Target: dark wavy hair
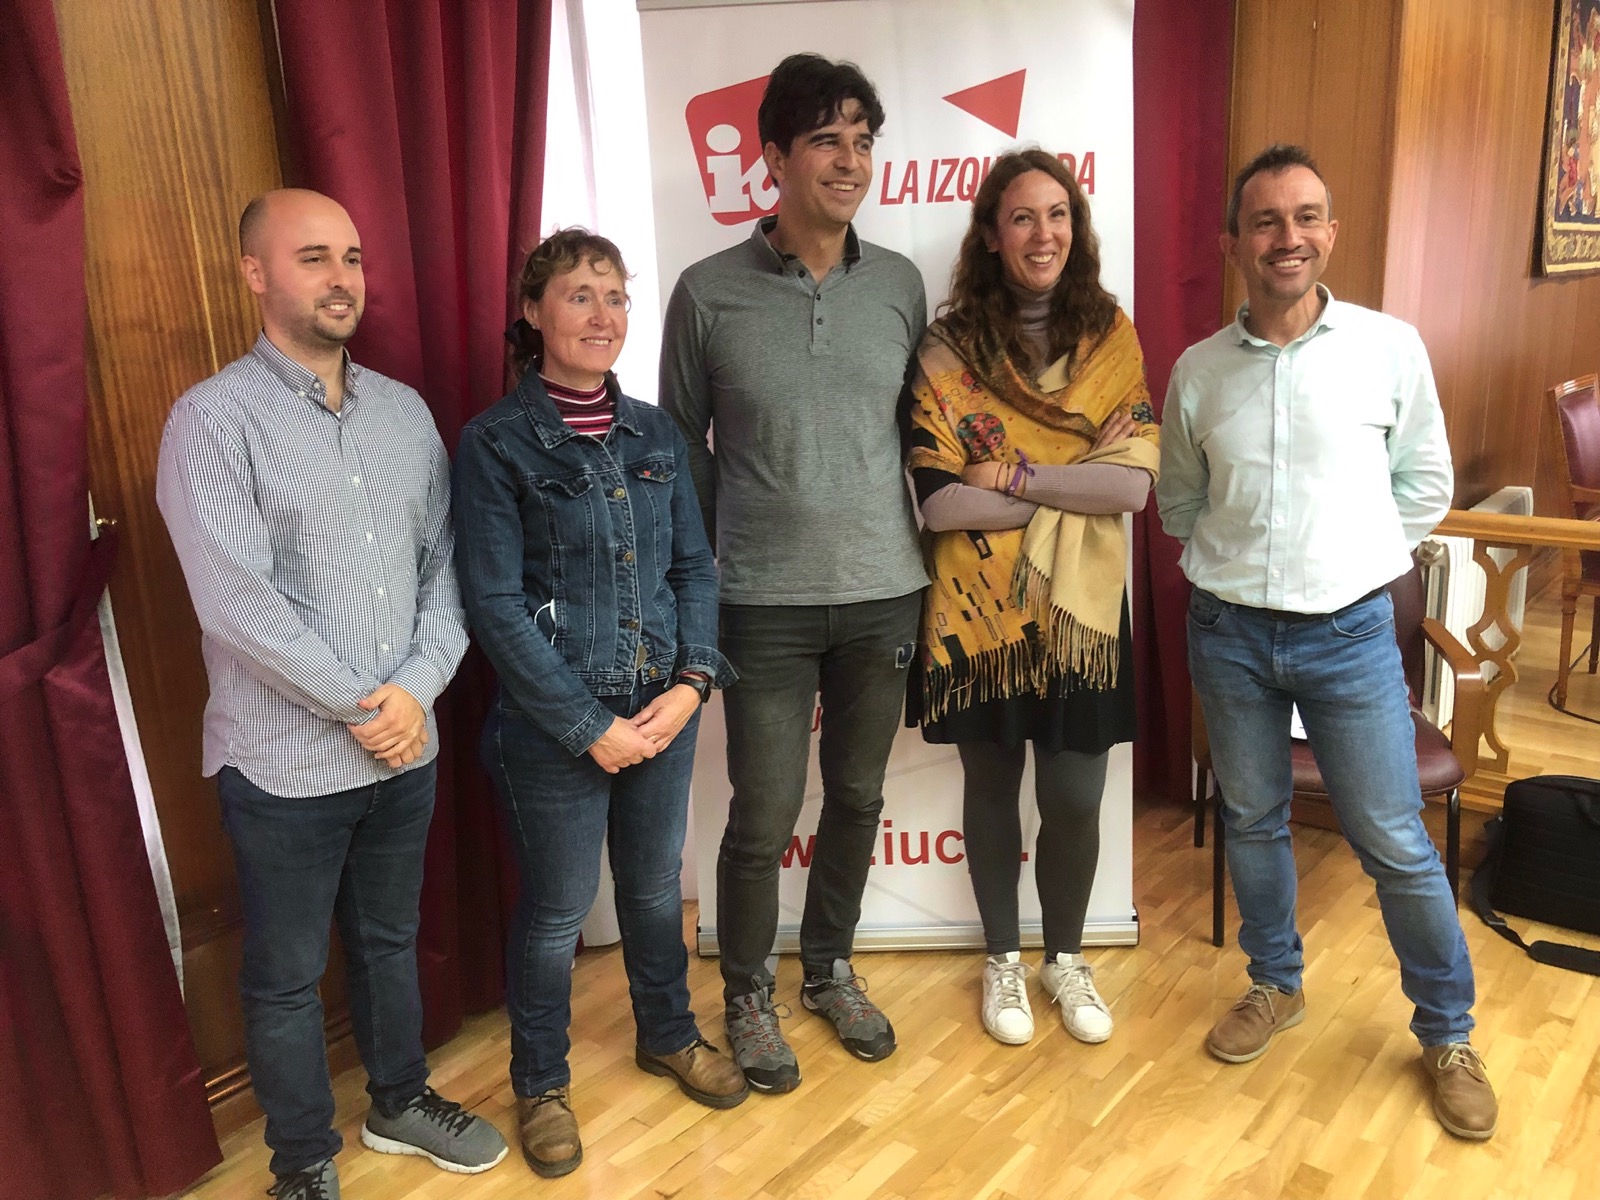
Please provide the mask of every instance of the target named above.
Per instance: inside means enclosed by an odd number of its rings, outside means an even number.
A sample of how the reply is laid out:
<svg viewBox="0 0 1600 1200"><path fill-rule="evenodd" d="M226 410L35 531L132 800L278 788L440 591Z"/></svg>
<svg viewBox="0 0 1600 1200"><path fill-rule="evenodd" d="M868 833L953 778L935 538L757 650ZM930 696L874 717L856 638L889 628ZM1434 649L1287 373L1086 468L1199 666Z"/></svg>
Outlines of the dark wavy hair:
<svg viewBox="0 0 1600 1200"><path fill-rule="evenodd" d="M848 62L833 62L815 53L796 53L785 58L772 70L758 110L758 133L763 147L772 142L785 156L791 152L795 139L820 129L840 116L848 99L857 101L872 136L878 136L886 116L875 88L855 64Z"/></svg>
<svg viewBox="0 0 1600 1200"><path fill-rule="evenodd" d="M1092 227L1088 202L1074 175L1053 155L1035 148L1008 152L998 157L975 195L970 225L961 243L953 270L949 298L938 310L946 330L961 341L977 348L979 358L987 362L1002 354L1023 365L1032 359L1021 336L1018 301L1006 282L999 254L987 248L985 233L998 237L998 210L1003 193L1014 180L1031 171L1042 171L1062 185L1070 200L1072 239L1066 264L1051 297L1047 362L1072 353L1084 337L1104 335L1114 323L1117 301L1100 283L1099 243Z"/></svg>
<svg viewBox="0 0 1600 1200"><path fill-rule="evenodd" d="M512 346L511 363L514 376L519 378L530 366L537 367L542 363L544 350L542 334L519 315L525 301L536 302L541 299L551 279L587 263L598 268L602 262L619 273L625 284L630 277L618 247L610 240L580 226L557 229L534 248L525 261L516 284L517 318L506 335Z"/></svg>

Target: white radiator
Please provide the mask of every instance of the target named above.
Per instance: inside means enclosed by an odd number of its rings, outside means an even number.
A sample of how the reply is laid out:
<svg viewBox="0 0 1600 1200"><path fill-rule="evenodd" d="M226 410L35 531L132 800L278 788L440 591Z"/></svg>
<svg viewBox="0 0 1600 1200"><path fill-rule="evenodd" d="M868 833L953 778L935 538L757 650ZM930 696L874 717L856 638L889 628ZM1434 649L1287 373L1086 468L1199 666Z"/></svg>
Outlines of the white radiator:
<svg viewBox="0 0 1600 1200"><path fill-rule="evenodd" d="M1473 561L1474 541L1469 538L1435 536L1424 542L1419 554L1424 563L1427 613L1439 619L1470 651L1466 632L1483 614L1487 582L1484 570ZM1438 726L1447 725L1453 714L1454 682L1442 658L1430 646L1427 651L1424 692L1420 702L1425 715ZM1503 488L1475 506L1473 510L1518 515L1532 515L1534 494L1528 486L1512 486ZM1526 571L1519 571L1512 582L1508 599L1509 621L1515 629L1522 629L1526 600ZM1495 649L1505 641L1496 629L1484 632L1485 644ZM1502 566L1511 560L1513 551L1491 550L1490 557ZM1493 663L1482 664L1486 682L1499 672Z"/></svg>

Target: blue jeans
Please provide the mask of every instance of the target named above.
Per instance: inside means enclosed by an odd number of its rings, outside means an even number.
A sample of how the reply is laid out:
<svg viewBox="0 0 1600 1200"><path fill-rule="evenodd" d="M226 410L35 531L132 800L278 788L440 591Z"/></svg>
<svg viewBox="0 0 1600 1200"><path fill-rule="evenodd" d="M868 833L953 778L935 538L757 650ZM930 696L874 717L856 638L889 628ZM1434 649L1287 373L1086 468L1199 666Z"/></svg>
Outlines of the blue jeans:
<svg viewBox="0 0 1600 1200"><path fill-rule="evenodd" d="M434 804L436 765L431 763L367 786L313 798L280 798L259 788L233 767L224 767L217 778L223 823L234 848L244 921L243 961L240 976L247 1056L256 1098L266 1115L265 1140L273 1151L270 1170L281 1176L326 1160L343 1146L332 1126L334 1107L326 1056L323 1009L317 988L327 965L331 921L337 920L345 954L352 1030L368 1079L374 1107L394 1115L424 1091L428 1073L421 1039L422 1013L415 954L424 854Z"/></svg>
<svg viewBox="0 0 1600 1200"><path fill-rule="evenodd" d="M733 795L717 865L718 934L725 999L773 985L766 960L773 951L779 916L779 870L804 802L814 708L819 692L823 708L818 759L824 792L799 935L801 964L807 975L831 975L834 959L849 959L878 830L887 761L901 721L924 592L920 590L901 597L828 606L722 606L720 642L740 678L724 692L728 770Z"/></svg>
<svg viewBox="0 0 1600 1200"><path fill-rule="evenodd" d="M640 1048L655 1056L679 1052L701 1037L690 1008L680 875L699 712L695 713L665 751L611 776L585 752L576 756L522 714L497 703L485 725L481 752L501 800L519 867L520 888L507 945L507 1003L512 1035L511 1078L515 1094L528 1098L571 1081L568 1063L572 965L581 927L598 893L602 840L608 839L626 972ZM614 715L630 717L666 688L660 682L626 696L598 698Z"/></svg>
<svg viewBox="0 0 1600 1200"><path fill-rule="evenodd" d="M1473 1025L1474 977L1456 906L1435 848L1424 826L1409 697L1393 626L1393 607L1385 592L1324 617L1290 622L1262 610L1233 605L1197 588L1191 598L1188 623L1190 669L1206 718L1227 831L1227 857L1241 916L1240 946L1249 955L1251 980L1292 992L1302 984L1302 943L1295 926L1296 869L1288 827L1292 786L1289 727L1291 705L1297 705L1340 826L1375 885L1383 919L1400 965L1402 990L1415 1006L1411 1029L1425 1047L1467 1040Z"/></svg>

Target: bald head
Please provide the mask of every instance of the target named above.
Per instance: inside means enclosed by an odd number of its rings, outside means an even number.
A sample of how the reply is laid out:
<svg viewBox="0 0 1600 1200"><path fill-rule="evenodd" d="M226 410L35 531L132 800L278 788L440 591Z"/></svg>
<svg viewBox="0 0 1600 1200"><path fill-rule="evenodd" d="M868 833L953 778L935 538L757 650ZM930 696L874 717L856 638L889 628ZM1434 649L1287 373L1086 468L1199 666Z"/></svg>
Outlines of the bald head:
<svg viewBox="0 0 1600 1200"><path fill-rule="evenodd" d="M311 355L337 354L356 328L364 307L364 282L358 234L347 211L333 199L309 189L287 188L266 193L248 203L240 219L241 268L247 283L259 301L265 333L288 354L292 345Z"/></svg>
<svg viewBox="0 0 1600 1200"><path fill-rule="evenodd" d="M273 220L274 216L326 206L338 212L348 221L348 213L336 201L314 190L298 188L280 188L258 195L247 204L240 217L238 232L241 256L259 254L263 229Z"/></svg>

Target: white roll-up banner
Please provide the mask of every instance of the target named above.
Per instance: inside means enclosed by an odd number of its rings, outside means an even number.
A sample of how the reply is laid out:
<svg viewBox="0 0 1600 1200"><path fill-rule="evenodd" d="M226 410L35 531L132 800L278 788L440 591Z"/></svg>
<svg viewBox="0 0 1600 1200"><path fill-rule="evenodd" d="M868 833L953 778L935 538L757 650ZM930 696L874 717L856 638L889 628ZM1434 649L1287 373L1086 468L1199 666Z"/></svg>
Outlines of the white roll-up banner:
<svg viewBox="0 0 1600 1200"><path fill-rule="evenodd" d="M776 211L777 196L762 161L755 117L770 69L788 53L808 51L857 63L879 91L887 117L874 151L874 184L855 221L861 237L910 256L923 272L931 311L947 296L950 270L976 188L996 155L1018 145L1037 145L1069 164L1090 198L1102 255L1103 283L1133 312L1132 0L809 0L722 4L693 0L640 0L659 271L663 303L683 268L750 235L750 222ZM954 747L926 745L916 730L902 730L888 764L883 820L856 941L859 949L981 946L982 934L965 862L961 814L962 771ZM1102 811L1100 861L1084 936L1089 945L1137 942L1131 872L1131 750L1125 745L1113 749ZM713 954L717 947L715 862L730 798L720 702L714 701L703 716L692 794L699 877L700 951ZM794 951L822 791L813 747L806 804L781 870L778 951ZM1030 863L1022 864L1021 912L1024 942L1040 945L1039 905ZM1026 857L1031 853L1037 823L1031 764L1022 789Z"/></svg>

